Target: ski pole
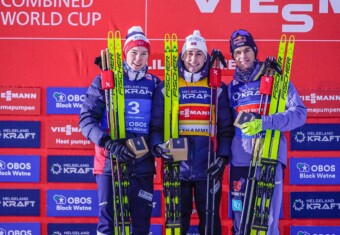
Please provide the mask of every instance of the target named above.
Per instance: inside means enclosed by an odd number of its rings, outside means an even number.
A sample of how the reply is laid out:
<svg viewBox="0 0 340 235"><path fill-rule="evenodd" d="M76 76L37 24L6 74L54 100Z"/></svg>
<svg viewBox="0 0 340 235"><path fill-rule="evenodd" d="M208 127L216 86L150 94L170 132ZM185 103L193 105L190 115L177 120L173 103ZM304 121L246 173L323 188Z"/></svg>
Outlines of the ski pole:
<svg viewBox="0 0 340 235"><path fill-rule="evenodd" d="M209 83L210 89L210 106L209 129L209 134L208 157L208 169L211 163L216 161L217 147L217 141L216 134L217 136L218 104L218 88L222 85L221 78L221 62L226 68L226 64L222 53L218 50L213 49L212 53L212 57L210 63ZM212 196L212 200L210 200L210 176L208 173L207 177L206 198L206 216L205 235L214 234L214 228L215 206L215 189L216 181L214 178L212 181L212 187L211 192ZM211 160L211 156L214 158ZM210 226L210 232L208 231Z"/></svg>

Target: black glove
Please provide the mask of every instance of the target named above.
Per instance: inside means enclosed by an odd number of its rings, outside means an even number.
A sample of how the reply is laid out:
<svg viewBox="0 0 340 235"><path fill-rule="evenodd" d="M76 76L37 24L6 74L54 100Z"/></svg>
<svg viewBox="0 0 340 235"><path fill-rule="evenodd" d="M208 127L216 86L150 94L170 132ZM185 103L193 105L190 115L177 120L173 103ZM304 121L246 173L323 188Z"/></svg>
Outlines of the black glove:
<svg viewBox="0 0 340 235"><path fill-rule="evenodd" d="M220 50L214 49L213 49L211 53L211 57L209 63L209 68L211 68L217 58L219 59L219 60L222 64L225 69L227 67L226 62L224 56Z"/></svg>
<svg viewBox="0 0 340 235"><path fill-rule="evenodd" d="M157 157L162 157L163 160L168 163L173 162L174 160L173 156L169 154L170 152L170 151L167 147L167 143L165 142L166 143L159 144L154 147L154 149L155 153L159 156Z"/></svg>
<svg viewBox="0 0 340 235"><path fill-rule="evenodd" d="M110 154L111 155L115 155L118 160L124 162L128 162L133 160L136 158L135 154L130 151L124 144L122 144L115 140L109 140L105 142L105 148Z"/></svg>
<svg viewBox="0 0 340 235"><path fill-rule="evenodd" d="M229 157L227 156L225 157L217 157L215 161L210 165L206 172L207 174L211 174L209 175L216 180L221 180L224 172L224 170L226 166L229 162Z"/></svg>

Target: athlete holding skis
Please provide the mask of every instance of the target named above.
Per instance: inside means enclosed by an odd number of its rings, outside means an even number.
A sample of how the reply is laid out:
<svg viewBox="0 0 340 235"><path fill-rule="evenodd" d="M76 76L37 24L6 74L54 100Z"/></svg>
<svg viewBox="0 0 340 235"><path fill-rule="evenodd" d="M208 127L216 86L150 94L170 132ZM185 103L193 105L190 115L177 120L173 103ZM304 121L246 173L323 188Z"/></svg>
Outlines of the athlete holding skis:
<svg viewBox="0 0 340 235"><path fill-rule="evenodd" d="M199 230L200 234L204 234L205 228L207 180L207 174L209 143L209 128L210 88L208 84L209 66L209 57L205 39L201 36L199 31L195 29L194 33L186 37L178 62L179 76L179 123L178 127L179 137L183 137L187 138L188 148L188 153L187 160L180 162L180 195L178 195L181 199L181 234L185 235L189 229L194 197L196 207L199 218ZM215 230L214 234L221 234L221 223L219 213L219 209L221 197L221 179L231 153L230 151L231 141L234 131L232 124L232 114L230 109L225 83L218 88L219 96L217 137L218 147L217 158L219 163L214 167L213 176L217 178L215 189L215 212L214 224ZM164 154L167 150L163 144L164 130L164 83L161 83L156 90L154 98L151 125L151 144L155 156L162 156L166 162L173 160L171 156Z"/></svg>
<svg viewBox="0 0 340 235"><path fill-rule="evenodd" d="M83 135L95 144L94 172L98 188L99 210L97 232L98 235L110 235L114 234L113 216L113 195L111 169L111 155L115 155L118 160L127 163L127 169L129 177L128 200L130 213L132 224L132 234L137 235L149 235L149 230L152 210L153 186L153 180L155 172L155 165L154 158L149 152L138 158L126 147L125 140L142 136L148 144L149 138L149 128L151 115L152 99L155 89L160 80L153 75L147 72L147 63L150 52L150 45L149 41L144 34L142 28L138 26L133 26L128 31L123 50L126 59L123 63L124 69L125 111L125 121L126 139L121 139L113 140L106 129L105 100L104 90L102 88L102 80L100 75L96 76L88 89L86 97L81 109L79 126L80 125Z"/></svg>
<svg viewBox="0 0 340 235"><path fill-rule="evenodd" d="M264 134L263 130L277 130L281 131L279 148L275 176L275 185L272 197L272 201L269 212L268 230L267 235L279 235L279 216L282 199L283 177L283 171L287 163L287 145L285 137L282 132L292 130L303 125L306 120L306 109L292 83L289 83L286 105L286 108L284 112L268 115L261 110L260 115L258 112L260 105L260 88L263 63L258 61L256 58L258 51L254 40L251 34L245 30L240 29L233 32L230 38L230 52L232 57L235 61L237 67L232 80L228 85L230 104L233 110L235 119L240 111L257 113L256 118L252 121L244 123L240 128L236 128L236 133L232 143L232 157L230 169L230 189L232 206L233 234L238 235L244 235L244 230L240 231L240 226L242 210L246 206L242 203L247 203L244 199L250 163L252 156L254 145L254 137L259 135ZM256 172L258 177L260 172Z"/></svg>

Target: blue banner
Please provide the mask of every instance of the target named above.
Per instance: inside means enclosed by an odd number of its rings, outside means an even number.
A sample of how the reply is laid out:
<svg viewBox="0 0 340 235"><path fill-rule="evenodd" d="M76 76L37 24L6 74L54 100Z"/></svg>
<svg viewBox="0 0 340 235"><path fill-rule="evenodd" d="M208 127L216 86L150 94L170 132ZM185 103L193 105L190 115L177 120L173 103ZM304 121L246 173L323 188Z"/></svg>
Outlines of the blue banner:
<svg viewBox="0 0 340 235"><path fill-rule="evenodd" d="M50 182L95 182L95 178L93 174L93 156L47 156L47 181Z"/></svg>
<svg viewBox="0 0 340 235"><path fill-rule="evenodd" d="M96 230L97 228L97 224L87 224L75 223L69 224L55 223L53 223L48 224L48 234L52 235L56 234L57 235L66 235L77 234L82 235L80 234L89 235L95 235L97 234Z"/></svg>
<svg viewBox="0 0 340 235"><path fill-rule="evenodd" d="M0 189L0 216L40 216L40 191L37 189Z"/></svg>
<svg viewBox="0 0 340 235"><path fill-rule="evenodd" d="M290 229L290 235L340 235L340 226L291 226Z"/></svg>
<svg viewBox="0 0 340 235"><path fill-rule="evenodd" d="M10 222L12 223L0 223L0 235L24 235L40 235L40 223L26 223L22 222L18 223Z"/></svg>
<svg viewBox="0 0 340 235"><path fill-rule="evenodd" d="M291 218L340 218L340 192L291 192L290 197L290 202Z"/></svg>
<svg viewBox="0 0 340 235"><path fill-rule="evenodd" d="M5 148L40 148L40 122L36 121L0 121L0 147Z"/></svg>
<svg viewBox="0 0 340 235"><path fill-rule="evenodd" d="M81 217L89 216L93 216L98 217L98 205L97 190L47 190L47 216L83 216Z"/></svg>
<svg viewBox="0 0 340 235"><path fill-rule="evenodd" d="M340 124L306 124L290 132L291 138L291 150L340 150Z"/></svg>
<svg viewBox="0 0 340 235"><path fill-rule="evenodd" d="M28 155L0 155L0 182L40 182L40 156Z"/></svg>
<svg viewBox="0 0 340 235"><path fill-rule="evenodd" d="M340 185L340 158L332 158L322 157L320 158L290 158L290 184L305 185Z"/></svg>
<svg viewBox="0 0 340 235"><path fill-rule="evenodd" d="M47 114L78 114L80 113L80 109L85 99L87 88L80 88L74 87L70 88L58 87L51 87L47 88L47 99L46 106L47 104L46 110Z"/></svg>

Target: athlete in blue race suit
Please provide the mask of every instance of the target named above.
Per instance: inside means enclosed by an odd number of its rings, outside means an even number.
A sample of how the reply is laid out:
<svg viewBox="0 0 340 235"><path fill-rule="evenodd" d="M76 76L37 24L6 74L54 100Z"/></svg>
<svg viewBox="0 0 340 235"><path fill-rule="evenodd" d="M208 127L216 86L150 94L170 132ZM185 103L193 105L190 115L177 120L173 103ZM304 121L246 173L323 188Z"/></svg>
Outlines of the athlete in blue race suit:
<svg viewBox="0 0 340 235"><path fill-rule="evenodd" d="M292 83L289 83L288 93L287 97L286 110L282 113L278 113L269 115L261 113L262 116L254 121L247 124L248 128L244 129L236 128L234 137L232 143L232 157L230 169L230 189L232 206L233 234L239 235L239 228L249 166L252 155L254 135L258 133L269 129L281 131L280 142L278 156L278 164L276 168L275 185L270 209L268 235L279 235L279 217L282 199L283 177L283 171L287 163L287 144L283 132L292 130L303 125L306 120L306 109ZM228 92L235 119L240 111L258 113L260 98L259 90L261 79L257 79L262 65L256 58L258 50L251 34L245 30L237 30L231 34L230 43L230 52L237 66L233 79L228 85Z"/></svg>
<svg viewBox="0 0 340 235"><path fill-rule="evenodd" d="M86 97L81 109L79 124L84 136L95 144L94 172L98 188L99 210L97 232L98 235L113 235L113 195L111 169L111 162L110 155L115 155L119 161L127 162L127 167L129 178L128 200L132 225L132 235L149 235L149 230L152 210L153 188L153 180L155 172L155 163L154 158L149 152L137 160L135 157L125 145L125 140L121 139L117 140L112 140L107 129L105 103L105 95L101 83L101 76L97 75L94 79L87 92ZM124 46L123 51L126 58L123 64L124 68L125 113L126 139L139 137L143 137L148 144L149 141L149 134L152 104L152 100L155 89L160 80L147 72L147 61L149 57L150 49L150 43L139 26L135 26L129 29Z"/></svg>
<svg viewBox="0 0 340 235"><path fill-rule="evenodd" d="M209 128L210 88L208 84L209 66L209 57L205 40L196 29L193 34L188 36L185 41L178 63L179 73L179 137L186 137L188 141L188 160L180 162L181 207L181 234L185 235L190 227L190 220L193 208L193 197L200 221L198 226L200 234L204 234L205 227L206 205L206 197L209 139ZM217 181L215 188L216 192L215 196L215 205L214 234L218 235L221 234L221 223L219 213L219 209L222 191L221 186L222 175L231 153L231 140L234 133L233 121L225 84L218 88L219 97L217 137L218 141L218 148L217 155L218 162L214 171ZM164 137L164 83L162 82L156 89L153 105L151 128L151 146L153 146L153 150L163 143ZM157 156L163 156L159 153L153 153Z"/></svg>

